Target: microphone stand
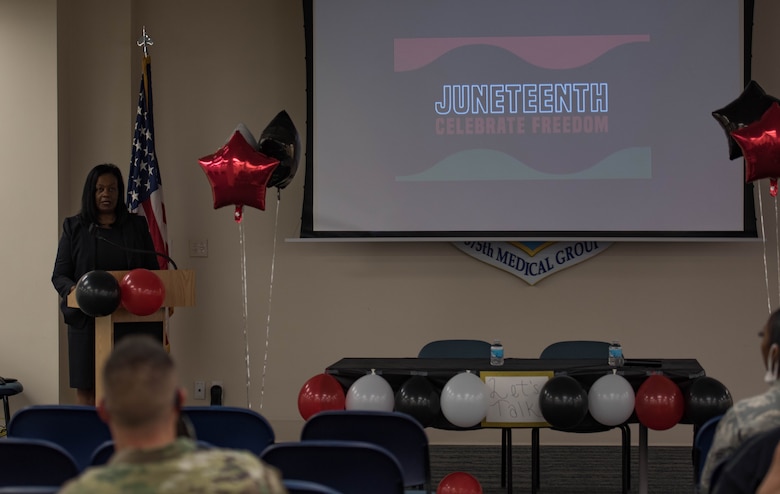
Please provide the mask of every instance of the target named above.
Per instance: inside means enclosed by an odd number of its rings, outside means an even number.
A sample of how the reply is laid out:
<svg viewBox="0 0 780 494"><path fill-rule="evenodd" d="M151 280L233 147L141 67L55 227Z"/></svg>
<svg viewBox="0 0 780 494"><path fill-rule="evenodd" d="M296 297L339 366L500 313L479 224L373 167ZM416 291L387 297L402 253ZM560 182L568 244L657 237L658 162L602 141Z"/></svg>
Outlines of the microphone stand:
<svg viewBox="0 0 780 494"><path fill-rule="evenodd" d="M140 253L148 254L152 253L167 260L172 265L175 270L179 269L172 258L167 255L167 254L152 250L132 248L118 244L106 238L99 234L98 229L99 228L96 224L92 223L89 227L88 231L98 239L103 241L113 246L126 251Z"/></svg>

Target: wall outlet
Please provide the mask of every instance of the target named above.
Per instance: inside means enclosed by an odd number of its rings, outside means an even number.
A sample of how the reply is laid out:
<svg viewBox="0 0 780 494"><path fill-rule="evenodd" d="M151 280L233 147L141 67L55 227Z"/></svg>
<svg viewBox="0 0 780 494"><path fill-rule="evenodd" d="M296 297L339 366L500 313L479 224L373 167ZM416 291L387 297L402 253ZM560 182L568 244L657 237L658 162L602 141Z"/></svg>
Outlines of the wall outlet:
<svg viewBox="0 0 780 494"><path fill-rule="evenodd" d="M193 398L196 400L205 400L206 397L205 392L205 381L194 381L194 387Z"/></svg>

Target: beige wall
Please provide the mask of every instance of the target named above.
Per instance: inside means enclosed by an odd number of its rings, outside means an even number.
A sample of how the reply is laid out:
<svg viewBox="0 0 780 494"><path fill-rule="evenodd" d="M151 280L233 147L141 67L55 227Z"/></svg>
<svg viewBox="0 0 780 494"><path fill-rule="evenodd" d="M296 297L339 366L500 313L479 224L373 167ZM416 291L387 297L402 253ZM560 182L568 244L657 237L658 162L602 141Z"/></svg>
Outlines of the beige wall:
<svg viewBox="0 0 780 494"><path fill-rule="evenodd" d="M426 341L447 337L502 339L509 357L536 357L545 345L560 338L620 339L629 357L696 357L709 374L725 383L738 400L764 390L756 333L772 308L780 304L775 241L722 243L617 243L602 254L533 286L467 256L448 243L305 243L284 241L297 236L301 215L303 167L278 201L270 190L266 211L247 208L241 228L232 219L232 208L213 210L211 189L196 160L218 149L241 121L257 136L276 113L285 108L305 139L305 68L301 4L290 0L174 1L130 0L111 2L72 0L59 3L59 44L60 78L60 149L48 149L51 180L47 194L12 186L16 205L36 200L35 210L50 215L45 228L35 228L21 246L3 244L2 257L11 269L23 269L15 261L23 251L37 275L35 288L3 286L9 335L26 342L30 315L46 319L35 324L51 352L29 351L25 358L4 345L2 373L24 377L27 391L12 403L73 401L73 394L63 383L61 391L39 390L39 380L54 379L57 325L56 295L49 282L61 217L76 212L85 172L99 161L112 161L127 169L141 54L135 43L144 24L153 40L156 142L163 178L173 257L181 268L197 271L197 307L177 309L171 324L172 352L190 389L194 380L223 381L226 404L252 407L270 418L280 440L296 440L302 421L297 410L297 394L305 381L342 357L413 356ZM780 5L770 0L757 0L753 74L769 93L780 95L780 76L773 51L779 40L771 21L780 15ZM429 430L433 442L498 443L498 431L457 433ZM543 443L619 443L619 433L576 436L543 431ZM679 426L664 432L650 431L650 444L691 444L691 426ZM775 238L775 209L762 182L767 236ZM54 74L54 47L27 57ZM188 257L188 241L208 239L208 258ZM22 231L22 218L6 210L2 225ZM26 85L17 91L38 102L40 89ZM24 0L0 0L0 9L27 6ZM55 31L45 12L37 17L37 24ZM529 443L530 432L516 431L515 442ZM64 176L55 200L55 167ZM45 118L53 119L57 108L52 96ZM65 362L60 364L60 382L67 383ZM49 124L47 142L54 142L56 131ZM242 277L242 259L246 260L247 276ZM713 118L712 132L721 132ZM37 309L45 299L47 311Z"/></svg>
<svg viewBox="0 0 780 494"><path fill-rule="evenodd" d="M0 210L0 225L4 233L0 246L2 277L0 281L0 311L3 315L0 350L0 376L19 378L26 391L11 400L14 409L25 404L51 400L57 396L58 380L57 300L50 281L54 250L57 240L57 74L56 1L50 0L33 2L0 0L0 64L2 71L0 78L0 146L3 156L0 166L0 194L3 206Z"/></svg>

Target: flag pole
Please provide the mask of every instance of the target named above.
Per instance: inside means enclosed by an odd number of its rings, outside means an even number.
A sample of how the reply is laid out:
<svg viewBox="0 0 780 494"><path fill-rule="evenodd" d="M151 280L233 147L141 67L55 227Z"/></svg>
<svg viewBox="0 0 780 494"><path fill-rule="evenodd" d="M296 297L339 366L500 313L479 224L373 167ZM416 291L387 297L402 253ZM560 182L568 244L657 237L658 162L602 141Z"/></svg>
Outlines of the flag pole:
<svg viewBox="0 0 780 494"><path fill-rule="evenodd" d="M143 49L144 57L148 57L148 51L147 46L153 46L154 43L151 37L147 34L145 26L143 26L142 36L137 40L137 45Z"/></svg>
<svg viewBox="0 0 780 494"><path fill-rule="evenodd" d="M129 210L141 214L146 218L156 252L168 253L167 226L162 190L162 181L158 165L154 141L151 64L148 48L155 44L143 25L142 35L136 43L143 51L141 86L139 90L139 100L134 131L130 170L128 177L127 201ZM170 349L169 334L169 318L174 308L170 307L164 314L163 329L163 343L167 351ZM168 269L168 262L165 260L160 263L160 269Z"/></svg>
<svg viewBox="0 0 780 494"><path fill-rule="evenodd" d="M150 57L148 53L148 47L153 46L155 41L148 35L144 24L142 31L142 36L136 41L137 46L141 47L143 51L142 69L142 73L144 88L145 95L150 95L148 77L147 72L150 61ZM150 104L150 98L147 97L146 102L146 108L148 111Z"/></svg>

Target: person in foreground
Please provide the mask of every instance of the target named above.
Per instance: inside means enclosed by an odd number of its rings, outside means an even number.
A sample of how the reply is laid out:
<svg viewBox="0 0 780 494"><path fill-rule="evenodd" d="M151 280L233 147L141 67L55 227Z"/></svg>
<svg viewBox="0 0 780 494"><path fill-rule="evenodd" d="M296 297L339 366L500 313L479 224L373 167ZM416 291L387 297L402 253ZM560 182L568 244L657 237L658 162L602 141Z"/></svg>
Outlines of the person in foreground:
<svg viewBox="0 0 780 494"><path fill-rule="evenodd" d="M755 493L758 494L780 494L780 443L775 448L770 466L766 474Z"/></svg>
<svg viewBox="0 0 780 494"><path fill-rule="evenodd" d="M104 397L98 405L98 414L108 425L114 442L115 452L106 465L88 468L78 477L65 484L60 492L66 494L118 493L122 492L147 493L173 493L194 492L203 493L286 494L279 471L266 464L249 452L215 448L198 449L196 442L189 437L176 437L181 405L185 398L185 390L178 386L173 361L159 342L146 335L130 335L117 343L103 370Z"/></svg>
<svg viewBox="0 0 780 494"><path fill-rule="evenodd" d="M95 319L84 314L79 308L67 307L67 297L75 288L81 276L92 270L129 270L137 268L157 270L159 265L146 219L142 216L129 213L122 200L125 192L123 177L118 167L112 164L101 164L92 168L84 183L79 213L64 220L51 281L61 298L61 310L68 328L68 343L70 387L76 388L78 404L95 406L94 384L95 380L94 345ZM115 339L119 339L128 332L146 332L162 339L162 323L123 323L115 325Z"/></svg>
<svg viewBox="0 0 780 494"><path fill-rule="evenodd" d="M765 479L771 467L775 470L780 469L780 465L772 465L778 458L777 447L780 442L780 427L776 427L756 435L745 442L719 467L720 473L712 478L710 490L713 494L755 494L759 486Z"/></svg>
<svg viewBox="0 0 780 494"><path fill-rule="evenodd" d="M744 443L753 437L780 425L780 383L778 379L780 371L780 309L771 314L759 335L761 339L761 354L766 367L765 381L770 385L768 390L762 394L741 400L733 405L723 416L719 422L702 471L699 493L710 493L713 471L726 460Z"/></svg>

